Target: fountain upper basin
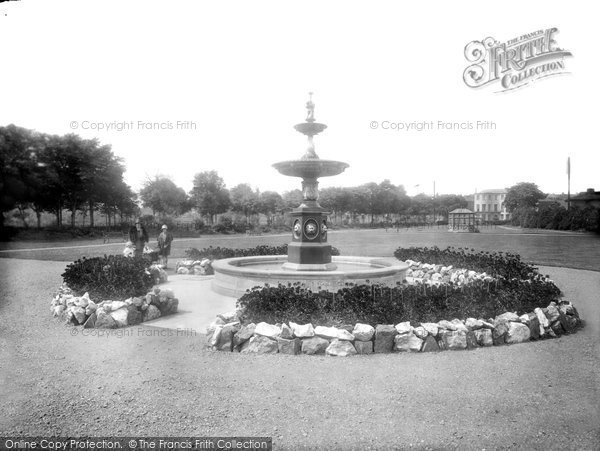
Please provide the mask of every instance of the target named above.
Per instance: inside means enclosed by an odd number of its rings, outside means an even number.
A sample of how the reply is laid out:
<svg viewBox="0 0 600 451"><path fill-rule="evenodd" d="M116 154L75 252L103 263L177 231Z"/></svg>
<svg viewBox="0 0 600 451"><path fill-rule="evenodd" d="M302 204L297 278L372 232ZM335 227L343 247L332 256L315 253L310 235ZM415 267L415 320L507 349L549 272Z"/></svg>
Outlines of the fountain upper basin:
<svg viewBox="0 0 600 451"><path fill-rule="evenodd" d="M273 164L273 167L279 171L282 175L308 178L317 178L337 175L343 172L349 165L346 163L332 160L310 159L302 159L300 160L293 160L285 161Z"/></svg>
<svg viewBox="0 0 600 451"><path fill-rule="evenodd" d="M332 262L338 267L334 270L328 271L292 271L283 269L283 265L289 258L285 255L242 257L218 260L212 263L215 274L212 284L212 290L220 294L237 298L241 297L247 290L257 286L300 283L309 290L316 291L325 290L333 293L349 284L377 283L382 285L393 286L403 281L409 265L392 258L384 258L345 256L332 257Z"/></svg>

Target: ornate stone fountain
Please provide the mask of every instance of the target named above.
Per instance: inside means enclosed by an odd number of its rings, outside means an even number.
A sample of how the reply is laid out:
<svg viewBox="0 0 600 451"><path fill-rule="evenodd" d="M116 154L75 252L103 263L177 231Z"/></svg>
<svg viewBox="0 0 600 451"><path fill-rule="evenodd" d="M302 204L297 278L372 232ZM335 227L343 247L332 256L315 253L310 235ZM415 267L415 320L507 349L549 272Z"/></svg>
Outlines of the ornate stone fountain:
<svg viewBox="0 0 600 451"><path fill-rule="evenodd" d="M333 270L337 267L331 260L331 247L327 242L327 212L318 203L318 179L322 177L338 175L347 168L348 164L342 162L329 160L321 160L316 153L313 137L327 128L325 124L315 122L314 111L315 106L312 100L312 92L306 106L308 111L306 122L295 125L296 130L307 136L309 145L301 159L280 162L273 165L282 175L302 178L303 203L291 212L293 222L292 241L288 246L288 261L283 265L283 269L316 271Z"/></svg>
<svg viewBox="0 0 600 451"><path fill-rule="evenodd" d="M301 282L306 288L316 291L326 290L335 292L349 283L357 284L372 283L393 286L402 281L409 265L392 258L379 258L359 256L331 256L331 247L328 243L327 212L318 203L318 178L338 175L348 167L348 163L320 159L315 151L314 136L326 129L327 125L314 121L314 105L311 92L307 106L308 114L305 122L295 125L296 130L307 136L309 144L305 154L299 159L280 162L272 165L283 175L302 178L303 202L290 213L293 220L292 241L288 246L288 255L279 255L232 258L213 261L215 275L212 284L213 291L232 297L241 297L248 289L266 284L275 285Z"/></svg>

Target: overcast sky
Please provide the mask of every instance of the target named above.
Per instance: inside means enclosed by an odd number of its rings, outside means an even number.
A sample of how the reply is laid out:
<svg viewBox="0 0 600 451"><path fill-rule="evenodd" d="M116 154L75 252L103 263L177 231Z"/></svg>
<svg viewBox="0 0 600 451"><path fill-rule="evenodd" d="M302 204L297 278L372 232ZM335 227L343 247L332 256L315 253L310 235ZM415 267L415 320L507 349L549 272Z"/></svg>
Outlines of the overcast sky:
<svg viewBox="0 0 600 451"><path fill-rule="evenodd" d="M292 126L305 120L307 91L314 91L315 119L328 125L328 129L315 139L318 156L350 163L344 175L321 180L321 186L349 186L386 179L405 186L409 194L432 193L435 180L437 192L467 194L486 189L507 187L522 181L536 182L544 192L558 193L567 191L566 159L572 156L572 193L600 186L598 45L595 3L539 1L465 2L288 2L230 1L214 2L28 1L0 3L0 38L2 46L0 125L14 124L47 133L64 134L74 132L86 138L96 137L127 162L126 180L135 190L156 173L167 175L187 191L196 172L215 169L230 188L244 181L261 190L283 191L299 187L299 180L279 175L270 164L302 156L307 142ZM465 44L490 36L503 42L530 32L557 26L556 44L574 54L565 60L567 75L549 77L509 93L495 93L499 87L471 89L463 81ZM437 130L438 122L494 121L496 130ZM434 121L434 130L407 131L385 130L383 122ZM129 126L122 131L92 129L100 123ZM172 130L147 129L145 123L171 124ZM187 120L192 129L182 128Z"/></svg>

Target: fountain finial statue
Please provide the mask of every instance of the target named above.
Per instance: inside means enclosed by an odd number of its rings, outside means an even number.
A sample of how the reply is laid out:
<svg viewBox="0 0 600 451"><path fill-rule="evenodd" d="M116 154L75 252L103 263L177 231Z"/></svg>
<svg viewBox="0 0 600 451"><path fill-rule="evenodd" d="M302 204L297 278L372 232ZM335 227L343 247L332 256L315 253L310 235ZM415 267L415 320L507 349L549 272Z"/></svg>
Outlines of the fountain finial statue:
<svg viewBox="0 0 600 451"><path fill-rule="evenodd" d="M315 105L313 101L312 103L312 97L313 93L309 91L309 99L306 104L307 112L307 116L306 121L309 122L315 122L314 111Z"/></svg>

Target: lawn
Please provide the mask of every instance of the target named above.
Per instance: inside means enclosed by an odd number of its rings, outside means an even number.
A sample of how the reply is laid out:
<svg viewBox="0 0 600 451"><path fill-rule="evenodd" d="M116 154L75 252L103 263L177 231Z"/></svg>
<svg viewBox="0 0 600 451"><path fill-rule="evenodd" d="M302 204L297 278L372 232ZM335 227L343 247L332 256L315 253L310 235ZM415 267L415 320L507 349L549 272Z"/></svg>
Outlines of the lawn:
<svg viewBox="0 0 600 451"><path fill-rule="evenodd" d="M512 252L520 254L525 261L541 265L567 267L600 271L600 236L586 233L569 233L548 231L540 232L501 227L485 229L480 233L451 233L442 228L436 229L387 231L383 229L330 231L329 242L341 250L342 255L377 256L392 256L395 249L399 247L424 246L437 246L443 248L450 246L471 248L476 250ZM20 242L2 243L0 257L62 261L71 261L85 256L89 257L120 253L125 245L121 241L103 244L101 240L72 240L57 242ZM288 234L255 236L237 235L210 235L198 238L174 239L171 259L185 258L185 249L191 247L201 248L211 246L246 248L264 244L278 245L291 241ZM156 248L156 241L154 237L149 245Z"/></svg>

